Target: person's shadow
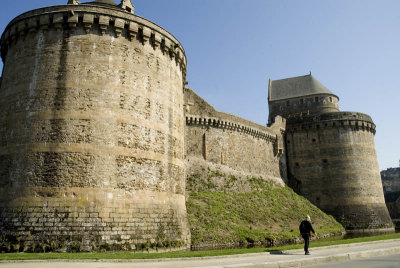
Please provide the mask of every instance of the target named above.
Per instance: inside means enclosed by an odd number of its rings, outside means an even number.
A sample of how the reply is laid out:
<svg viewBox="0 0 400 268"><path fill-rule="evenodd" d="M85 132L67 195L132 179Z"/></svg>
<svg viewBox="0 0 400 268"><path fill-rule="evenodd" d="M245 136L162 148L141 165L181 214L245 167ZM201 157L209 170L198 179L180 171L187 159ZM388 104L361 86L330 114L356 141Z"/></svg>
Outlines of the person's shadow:
<svg viewBox="0 0 400 268"><path fill-rule="evenodd" d="M274 255L301 255L299 254L294 254L285 252L283 251L277 250L275 251L270 251L269 254Z"/></svg>

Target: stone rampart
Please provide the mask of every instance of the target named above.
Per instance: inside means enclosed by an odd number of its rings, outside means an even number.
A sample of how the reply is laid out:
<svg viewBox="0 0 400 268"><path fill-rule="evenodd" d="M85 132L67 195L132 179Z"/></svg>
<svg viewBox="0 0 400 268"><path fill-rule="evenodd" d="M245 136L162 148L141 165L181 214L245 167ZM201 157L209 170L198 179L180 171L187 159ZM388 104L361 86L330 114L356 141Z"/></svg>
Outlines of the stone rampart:
<svg viewBox="0 0 400 268"><path fill-rule="evenodd" d="M239 117L217 111L194 93L191 89L186 89L185 97L187 109L186 113L185 146L186 176L188 177L195 176L204 178L211 177L213 183L218 185L218 180L223 180L227 176L244 180L255 177L273 181L283 185L282 175L280 168L280 159L283 154L283 134L285 130L285 121L280 116L272 127L265 127ZM240 189L244 191L247 189Z"/></svg>
<svg viewBox="0 0 400 268"><path fill-rule="evenodd" d="M355 130L361 129L369 131L375 135L376 127L371 118L371 117L365 114L354 112L334 112L332 113L327 113L315 116L297 115L290 116L288 119L288 124L290 124L290 128L293 132L299 129L305 130L306 129L319 129L336 127L343 127L347 128L349 127Z"/></svg>
<svg viewBox="0 0 400 268"><path fill-rule="evenodd" d="M379 174L379 169L374 142L375 126L368 115L350 112L337 112L311 117L293 117L288 119L286 142L288 161L289 184L300 194L307 198L325 212L332 215L350 231L371 230L393 231L392 223L384 203L383 192Z"/></svg>
<svg viewBox="0 0 400 268"><path fill-rule="evenodd" d="M168 249L184 249L189 247L190 237L185 205L183 90L186 70L186 58L182 47L174 37L157 25L121 9L93 4L48 7L28 12L14 19L6 29L1 39L1 53L5 65L0 92L0 214L1 250L16 251L123 249L129 250Z"/></svg>

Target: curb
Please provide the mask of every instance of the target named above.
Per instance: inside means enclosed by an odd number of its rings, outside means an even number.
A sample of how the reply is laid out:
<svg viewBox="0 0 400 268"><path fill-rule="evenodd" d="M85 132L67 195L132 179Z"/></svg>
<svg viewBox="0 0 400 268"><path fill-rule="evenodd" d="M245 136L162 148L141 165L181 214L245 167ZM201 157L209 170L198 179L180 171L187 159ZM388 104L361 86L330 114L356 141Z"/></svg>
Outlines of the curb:
<svg viewBox="0 0 400 268"><path fill-rule="evenodd" d="M375 241L363 242L344 244L341 244L329 246L317 247L312 247L311 245L310 249L316 250L321 248L325 249L336 248L342 248L356 246L364 245L379 244L389 243L394 242L399 242L400 244L400 239L398 238L396 239L379 240ZM294 250L290 250L282 251L282 253L291 253L304 252L304 250L302 249L292 249Z"/></svg>
<svg viewBox="0 0 400 268"><path fill-rule="evenodd" d="M334 262L347 261L361 259L391 255L396 254L400 254L400 246L381 250L368 250L360 252L352 253L340 254L328 256L320 257L315 257L304 259L305 258L295 260L285 261L271 262L267 262L259 264L250 264L252 263L244 264L232 265L218 266L218 268L279 268L296 267L300 267L320 264Z"/></svg>

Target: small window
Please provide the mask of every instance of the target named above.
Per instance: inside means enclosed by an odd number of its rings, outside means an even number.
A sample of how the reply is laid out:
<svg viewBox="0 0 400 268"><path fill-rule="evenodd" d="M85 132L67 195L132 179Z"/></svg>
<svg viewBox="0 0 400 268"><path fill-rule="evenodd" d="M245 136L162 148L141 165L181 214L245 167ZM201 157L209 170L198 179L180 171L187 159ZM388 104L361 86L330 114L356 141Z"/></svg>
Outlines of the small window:
<svg viewBox="0 0 400 268"><path fill-rule="evenodd" d="M126 7L126 9L129 13L130 12L133 10L129 7Z"/></svg>
<svg viewBox="0 0 400 268"><path fill-rule="evenodd" d="M325 165L326 163L327 165L328 161L327 159L323 159L322 161Z"/></svg>
<svg viewBox="0 0 400 268"><path fill-rule="evenodd" d="M286 103L286 106L290 106L290 102L288 100Z"/></svg>
<svg viewBox="0 0 400 268"><path fill-rule="evenodd" d="M297 161L295 164L296 167L299 167L299 163Z"/></svg>
<svg viewBox="0 0 400 268"><path fill-rule="evenodd" d="M304 99L300 99L300 104L304 104Z"/></svg>
<svg viewBox="0 0 400 268"><path fill-rule="evenodd" d="M315 140L313 137L312 142L316 142L316 138Z"/></svg>
<svg viewBox="0 0 400 268"><path fill-rule="evenodd" d="M316 97L314 98L315 102L318 102L320 100L318 99L320 98Z"/></svg>
<svg viewBox="0 0 400 268"><path fill-rule="evenodd" d="M332 97L329 97L329 100L332 104L333 100Z"/></svg>

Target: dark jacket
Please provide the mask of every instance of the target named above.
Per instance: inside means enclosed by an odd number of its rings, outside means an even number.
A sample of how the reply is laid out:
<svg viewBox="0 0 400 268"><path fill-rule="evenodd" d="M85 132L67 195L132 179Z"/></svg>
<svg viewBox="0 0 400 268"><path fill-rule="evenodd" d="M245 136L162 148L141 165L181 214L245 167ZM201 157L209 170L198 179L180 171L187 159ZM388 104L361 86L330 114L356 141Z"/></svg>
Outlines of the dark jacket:
<svg viewBox="0 0 400 268"><path fill-rule="evenodd" d="M302 221L299 227L299 229L301 234L310 234L310 232L314 233L315 235L315 232L313 228L311 223L309 221L303 220L305 221Z"/></svg>

